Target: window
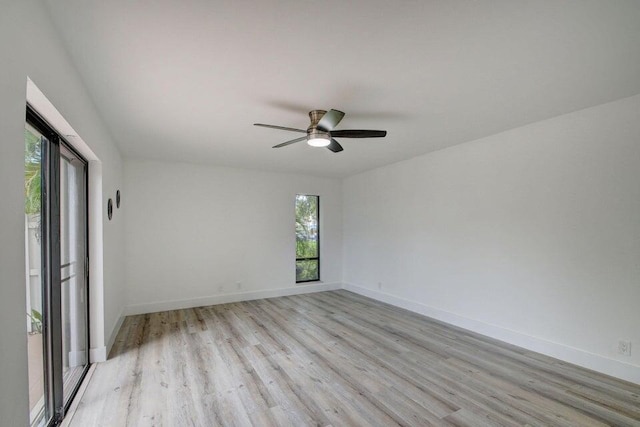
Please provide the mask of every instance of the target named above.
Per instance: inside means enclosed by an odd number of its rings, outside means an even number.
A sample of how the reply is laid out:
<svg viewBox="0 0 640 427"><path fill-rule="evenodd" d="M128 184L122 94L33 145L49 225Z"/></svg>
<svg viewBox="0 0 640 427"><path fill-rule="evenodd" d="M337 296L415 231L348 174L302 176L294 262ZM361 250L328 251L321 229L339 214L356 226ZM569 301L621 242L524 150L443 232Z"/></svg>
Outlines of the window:
<svg viewBox="0 0 640 427"><path fill-rule="evenodd" d="M296 217L296 283L320 280L320 266L319 251L320 247L319 234L319 196L311 195L296 195L296 203L295 207Z"/></svg>

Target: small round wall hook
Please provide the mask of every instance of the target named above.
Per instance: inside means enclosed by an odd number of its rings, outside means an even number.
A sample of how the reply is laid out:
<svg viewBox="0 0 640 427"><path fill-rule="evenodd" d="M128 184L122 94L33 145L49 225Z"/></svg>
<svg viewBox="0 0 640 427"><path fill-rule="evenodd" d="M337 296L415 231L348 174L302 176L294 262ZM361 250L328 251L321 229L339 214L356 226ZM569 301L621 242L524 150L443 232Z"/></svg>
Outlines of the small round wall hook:
<svg viewBox="0 0 640 427"><path fill-rule="evenodd" d="M113 215L113 203L111 198L108 199L107 207L107 211L108 219L111 220Z"/></svg>

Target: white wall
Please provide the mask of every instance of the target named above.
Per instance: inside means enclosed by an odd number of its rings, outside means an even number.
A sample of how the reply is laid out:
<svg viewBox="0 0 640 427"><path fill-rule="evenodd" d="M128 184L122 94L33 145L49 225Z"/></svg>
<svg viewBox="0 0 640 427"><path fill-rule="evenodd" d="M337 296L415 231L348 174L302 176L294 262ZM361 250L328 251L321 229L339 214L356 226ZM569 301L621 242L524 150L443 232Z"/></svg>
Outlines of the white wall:
<svg viewBox="0 0 640 427"><path fill-rule="evenodd" d="M484 333L640 383L640 95L540 122L354 176L344 181L344 280L351 289ZM634 344L632 358L616 354L618 339L630 339Z"/></svg>
<svg viewBox="0 0 640 427"><path fill-rule="evenodd" d="M31 78L102 161L104 198L110 195L121 185L121 158L58 38L46 10L38 0L5 1L0 3L0 56L2 63L0 70L0 325L0 412L3 425L17 426L28 424L27 361L25 317L24 236L24 128L27 76ZM109 336L123 304L122 250L123 230L122 222L105 223L104 232L105 255L104 259L105 335Z"/></svg>
<svg viewBox="0 0 640 427"><path fill-rule="evenodd" d="M202 305L226 300L222 295L246 293L243 298L272 295L270 291L299 292L305 285L295 285L295 197L296 193L320 195L321 213L321 279L323 283L339 286L342 272L342 201L341 180L219 167L209 167L190 164L132 160L128 159L125 164L125 185L127 189L123 202L126 232L126 273L128 313L150 312L171 308Z"/></svg>

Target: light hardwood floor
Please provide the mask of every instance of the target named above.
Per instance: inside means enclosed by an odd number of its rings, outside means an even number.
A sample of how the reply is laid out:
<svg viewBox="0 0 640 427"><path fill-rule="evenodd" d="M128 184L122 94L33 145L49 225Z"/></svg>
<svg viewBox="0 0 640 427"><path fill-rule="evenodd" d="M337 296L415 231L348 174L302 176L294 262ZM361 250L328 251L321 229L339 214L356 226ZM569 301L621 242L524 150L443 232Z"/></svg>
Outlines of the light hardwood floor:
<svg viewBox="0 0 640 427"><path fill-rule="evenodd" d="M73 417L71 426L155 426L274 425L307 426L467 425L471 426L514 425L593 426L597 425L640 426L640 386L620 381L345 291L334 291L141 315L126 318L113 349L110 360L97 366Z"/></svg>

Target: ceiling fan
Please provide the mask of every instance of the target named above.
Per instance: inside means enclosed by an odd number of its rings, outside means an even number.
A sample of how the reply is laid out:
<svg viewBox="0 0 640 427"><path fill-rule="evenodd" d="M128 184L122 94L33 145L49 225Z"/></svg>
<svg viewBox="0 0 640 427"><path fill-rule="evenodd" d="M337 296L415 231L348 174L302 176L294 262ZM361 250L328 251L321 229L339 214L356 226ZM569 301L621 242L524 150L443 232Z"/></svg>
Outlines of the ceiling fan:
<svg viewBox="0 0 640 427"><path fill-rule="evenodd" d="M306 135L274 146L273 148L280 148L298 142L306 140L309 145L315 147L326 147L334 153L343 151L343 147L333 138L368 138L385 137L387 132L383 130L333 130L344 117L346 113L333 109L328 111L322 110L313 110L309 112L309 115L311 123L306 130L265 124L257 123L253 125L264 127L289 131L302 133L306 133Z"/></svg>

